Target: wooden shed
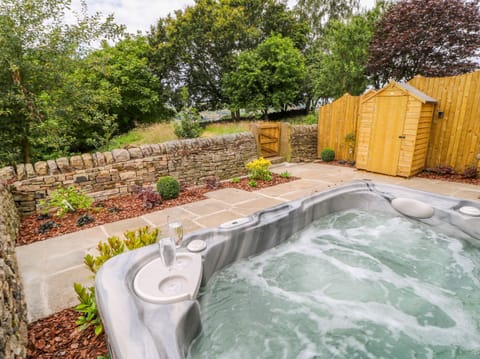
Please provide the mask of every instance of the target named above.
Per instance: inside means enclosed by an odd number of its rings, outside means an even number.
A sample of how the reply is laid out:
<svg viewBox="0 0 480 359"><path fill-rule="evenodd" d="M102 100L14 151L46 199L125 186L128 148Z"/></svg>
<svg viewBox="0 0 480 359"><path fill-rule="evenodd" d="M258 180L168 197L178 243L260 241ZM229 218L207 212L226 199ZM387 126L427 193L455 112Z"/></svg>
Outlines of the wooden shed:
<svg viewBox="0 0 480 359"><path fill-rule="evenodd" d="M395 176L410 177L423 170L427 154L430 132L435 106L437 101L410 85L393 81L385 87L374 94L363 98L361 102L357 134L356 167L360 169Z"/></svg>

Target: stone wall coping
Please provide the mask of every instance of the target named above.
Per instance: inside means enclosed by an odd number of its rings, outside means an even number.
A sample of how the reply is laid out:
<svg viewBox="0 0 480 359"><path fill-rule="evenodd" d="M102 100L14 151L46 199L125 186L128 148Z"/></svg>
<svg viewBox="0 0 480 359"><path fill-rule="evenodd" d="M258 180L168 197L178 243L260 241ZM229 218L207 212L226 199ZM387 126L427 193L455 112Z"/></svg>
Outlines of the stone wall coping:
<svg viewBox="0 0 480 359"><path fill-rule="evenodd" d="M115 149L111 151L104 152L86 153L69 157L62 157L55 160L40 161L26 164L21 163L14 166L8 166L0 169L0 179L10 182L14 182L43 176L76 173L81 170L86 170L98 168L113 164L126 162L131 160L167 154L168 153L181 151L186 148L192 147L207 148L213 144L220 144L244 137L249 138L253 136L249 131L240 133L214 137L177 140L154 144L147 144L136 146L130 145L125 148Z"/></svg>

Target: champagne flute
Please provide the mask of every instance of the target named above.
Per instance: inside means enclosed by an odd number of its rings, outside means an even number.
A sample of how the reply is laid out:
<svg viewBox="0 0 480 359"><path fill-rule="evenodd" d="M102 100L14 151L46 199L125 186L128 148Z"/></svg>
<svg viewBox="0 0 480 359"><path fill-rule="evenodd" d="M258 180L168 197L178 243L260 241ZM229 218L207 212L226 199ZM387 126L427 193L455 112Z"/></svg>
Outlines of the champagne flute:
<svg viewBox="0 0 480 359"><path fill-rule="evenodd" d="M174 266L176 258L176 246L173 238L167 237L168 238L159 239L159 248L161 260L165 267L167 267L170 272L173 266Z"/></svg>
<svg viewBox="0 0 480 359"><path fill-rule="evenodd" d="M180 247L183 240L183 226L181 222L182 221L176 220L178 221L170 222L168 224L168 233L169 237L173 239L178 249Z"/></svg>

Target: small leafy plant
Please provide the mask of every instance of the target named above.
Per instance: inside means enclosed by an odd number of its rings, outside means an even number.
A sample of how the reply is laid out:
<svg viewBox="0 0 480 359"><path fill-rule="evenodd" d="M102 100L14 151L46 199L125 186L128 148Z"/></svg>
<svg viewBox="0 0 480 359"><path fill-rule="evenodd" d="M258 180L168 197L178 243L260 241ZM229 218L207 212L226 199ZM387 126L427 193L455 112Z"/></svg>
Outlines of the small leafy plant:
<svg viewBox="0 0 480 359"><path fill-rule="evenodd" d="M205 181L207 189L214 190L218 189L219 185L219 179L215 176L210 176L212 177L208 177Z"/></svg>
<svg viewBox="0 0 480 359"><path fill-rule="evenodd" d="M81 216L77 219L77 226L80 227L93 222L94 220L94 218L93 217L88 215L89 214L85 214Z"/></svg>
<svg viewBox="0 0 480 359"><path fill-rule="evenodd" d="M329 148L325 148L321 151L320 155L321 159L325 162L330 162L334 160L335 158L335 152L333 149Z"/></svg>
<svg viewBox="0 0 480 359"><path fill-rule="evenodd" d="M291 176L291 174L287 171L285 171L279 174L281 175L278 175L282 178L290 178Z"/></svg>
<svg viewBox="0 0 480 359"><path fill-rule="evenodd" d="M76 324L79 326L80 331L85 329L92 325L95 327L95 333L97 336L102 333L103 329L103 324L99 315L97 306L96 302L95 291L95 287L84 287L79 283L74 283L74 289L80 302L75 308L76 312L77 311L83 314L77 318Z"/></svg>
<svg viewBox="0 0 480 359"><path fill-rule="evenodd" d="M66 188L60 187L51 194L48 201L44 200L40 201L40 206L44 207L46 213L53 209L57 209L56 216L61 217L67 213L74 212L78 209L90 209L93 202L93 199L87 196L83 190L77 190L74 186L70 186Z"/></svg>
<svg viewBox="0 0 480 359"><path fill-rule="evenodd" d="M47 221L39 226L38 233L43 234L44 234L50 231L50 230L59 226L56 222L52 221Z"/></svg>
<svg viewBox="0 0 480 359"><path fill-rule="evenodd" d="M273 178L269 169L271 165L270 161L261 157L260 158L252 161L246 164L246 168L249 172L249 177L254 180L265 180L269 181Z"/></svg>
<svg viewBox="0 0 480 359"><path fill-rule="evenodd" d="M135 198L140 199L143 201L143 206L148 209L150 209L161 204L162 202L162 198L159 193L150 188L144 188L140 186L138 186L134 189L134 193L136 193Z"/></svg>
<svg viewBox="0 0 480 359"><path fill-rule="evenodd" d="M97 248L99 254L95 256L88 254L84 257L84 263L93 274L95 275L104 263L111 258L119 254L123 253L126 249L131 250L155 243L159 234L158 228L151 231L148 226L135 231L127 231L123 234L127 238L122 240L115 236L109 237L105 243L99 242ZM98 335L103 332L103 325L99 314L95 296L95 292L94 287L85 287L79 283L74 283L74 289L80 302L74 309L81 314L77 319L76 323L82 331L92 325L95 327L95 334Z"/></svg>
<svg viewBox="0 0 480 359"><path fill-rule="evenodd" d="M473 165L466 168L463 173L463 177L465 178L474 179L478 177L478 170L476 166Z"/></svg>
<svg viewBox="0 0 480 359"><path fill-rule="evenodd" d="M122 209L118 207L114 206L112 207L110 207L107 209L109 213L118 213L122 211Z"/></svg>
<svg viewBox="0 0 480 359"><path fill-rule="evenodd" d="M149 227L144 227L134 231L127 231L123 234L126 238L124 241L125 245L129 250L133 250L139 248L156 243L159 232L159 229L157 228L150 231Z"/></svg>
<svg viewBox="0 0 480 359"><path fill-rule="evenodd" d="M455 171L452 166L448 165L444 165L435 167L431 168L428 168L425 170L426 172L435 173L435 174L444 176L449 175L455 174Z"/></svg>
<svg viewBox="0 0 480 359"><path fill-rule="evenodd" d="M234 183L240 183L240 178L236 177L235 177L231 179L231 182Z"/></svg>
<svg viewBox="0 0 480 359"><path fill-rule="evenodd" d="M162 199L167 200L176 198L179 196L180 188L179 182L174 178L170 176L165 176L159 178L156 185L158 193L161 195Z"/></svg>
<svg viewBox="0 0 480 359"><path fill-rule="evenodd" d="M248 185L251 187L257 187L258 184L257 183L255 180L251 179L250 181L249 179Z"/></svg>
<svg viewBox="0 0 480 359"><path fill-rule="evenodd" d="M109 237L105 243L101 241L97 244L98 255L94 256L90 254L85 255L84 259L84 263L92 273L96 274L99 269L106 261L115 256L124 252L125 250L125 242L115 236L111 236L113 237Z"/></svg>

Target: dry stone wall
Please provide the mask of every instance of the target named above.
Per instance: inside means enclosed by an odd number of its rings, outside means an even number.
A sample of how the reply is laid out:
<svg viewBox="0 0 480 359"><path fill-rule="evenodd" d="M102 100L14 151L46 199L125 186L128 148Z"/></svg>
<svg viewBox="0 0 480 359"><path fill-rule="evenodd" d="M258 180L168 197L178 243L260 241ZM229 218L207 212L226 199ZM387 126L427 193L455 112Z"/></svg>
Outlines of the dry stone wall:
<svg viewBox="0 0 480 359"><path fill-rule="evenodd" d="M317 153L317 142L318 140L317 125L299 125L295 126L291 126L290 133L290 162L310 162L315 160L318 158Z"/></svg>
<svg viewBox="0 0 480 359"><path fill-rule="evenodd" d="M17 263L15 253L15 242L18 231L19 221L18 215L12 195L4 185L0 184L0 358L11 359L26 358L27 331L26 308L20 279L18 275Z"/></svg>
<svg viewBox="0 0 480 359"><path fill-rule="evenodd" d="M170 175L178 179L183 185L195 185L204 184L207 177L214 176L225 179L245 174L245 164L258 156L255 139L251 133L238 134L208 138L192 139L118 149L108 152L81 155L30 164L20 164L15 167L7 167L0 170L0 176L12 183L14 198L20 213L24 215L33 213L39 207L39 201L60 186L74 185L85 190L94 197L100 199L108 198L130 193L135 185L148 185L153 183L161 176Z"/></svg>

